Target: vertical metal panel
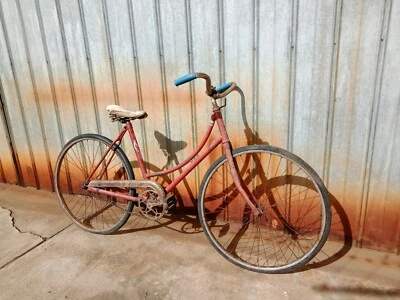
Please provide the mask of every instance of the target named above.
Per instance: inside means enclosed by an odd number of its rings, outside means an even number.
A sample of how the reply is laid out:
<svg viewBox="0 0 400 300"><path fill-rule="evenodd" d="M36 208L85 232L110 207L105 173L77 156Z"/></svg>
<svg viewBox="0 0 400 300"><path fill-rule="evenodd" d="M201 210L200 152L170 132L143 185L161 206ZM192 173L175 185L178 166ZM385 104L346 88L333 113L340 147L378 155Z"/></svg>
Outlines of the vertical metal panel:
<svg viewBox="0 0 400 300"><path fill-rule="evenodd" d="M62 51L61 34L58 24L57 11L54 1L40 1L36 0L36 6L37 14L40 30L40 40L36 38L34 43L42 42L43 48L38 43L35 47L37 54L35 55L36 59L42 59L36 63L40 64L42 68L46 65L46 70L39 68L35 72L41 70L40 79L37 83L39 103L42 110L42 116L47 136L50 141L47 145L49 149L50 163L54 163L57 156L57 150L69 139L65 139L64 126L70 126L68 131L76 135L76 126L73 122L76 118L64 119L65 114L60 115L59 100L66 102L65 98L70 98L70 94L63 93L61 87L65 86L64 78L60 83L59 79L60 73L65 72L65 57ZM72 106L67 115L74 112Z"/></svg>
<svg viewBox="0 0 400 300"><path fill-rule="evenodd" d="M220 63L220 44L219 17L219 9L220 1L190 1L190 12L193 58L193 70L208 73L216 86L221 83L220 72L221 68ZM200 140L206 130L209 121L209 117L211 109L207 98L204 92L205 85L203 80L194 81L195 91L195 99L194 103L196 116L195 117L196 126L198 140ZM211 156L205 159L203 163L199 166L198 170L200 177L206 172L207 168L222 152L214 151Z"/></svg>
<svg viewBox="0 0 400 300"><path fill-rule="evenodd" d="M152 169L162 168L183 160L197 144L209 122L210 106L204 91L204 82L199 80L178 88L173 86L173 80L182 75L198 71L210 74L215 85L235 80L245 93L244 103L238 93L229 95L224 113L234 146L256 143L269 143L291 150L309 162L324 179L331 193L343 207L351 224L351 228L360 245L398 252L400 244L400 223L398 215L400 209L399 124L400 91L396 79L400 77L400 40L396 31L400 26L400 5L398 1L303 1L219 0L199 1L171 0L167 1L105 0L1 0L0 5L0 68L1 94L9 124L10 138L4 120L0 126L0 180L16 183L20 172L21 184L51 189L52 168L61 146L78 133L96 132L112 137L120 127L109 122L105 105L116 103L133 110L142 109L149 113L149 118L134 123L146 159ZM212 162L222 153L218 149L176 190L186 205L193 205L201 177ZM126 142L127 155L133 160L133 151ZM14 158L7 143L13 140ZM335 222L332 233L342 230Z"/></svg>
<svg viewBox="0 0 400 300"><path fill-rule="evenodd" d="M336 5L335 1L325 1L323 5L314 1L299 1L298 11L299 19L298 17L296 44L296 65L294 83L294 99L292 115L293 121L291 124L289 136L290 135L292 151L306 160L319 174L323 174L324 156L324 143L326 136L327 116L327 112L329 108L329 92L331 69L331 58L333 46L334 32L335 9Z"/></svg>
<svg viewBox="0 0 400 300"><path fill-rule="evenodd" d="M143 109L142 100L140 96L139 85L136 79L139 76L136 64L137 56L135 52L134 41L132 34L130 16L131 10L129 1L103 1L103 11L108 47L109 62L113 89L114 99L108 99L108 105L113 102L109 100L114 100L116 104L119 104L128 109L135 110ZM144 139L144 130L137 130L137 137L146 143ZM104 125L112 127L115 129L122 128L106 121ZM100 107L100 112L106 118L104 107ZM141 121L141 128L145 124ZM127 154L133 154L133 150L131 152Z"/></svg>
<svg viewBox="0 0 400 300"><path fill-rule="evenodd" d="M185 8L186 30L187 46L189 74L194 72L193 49L193 39L192 28L191 7L189 1L185 1ZM198 135L196 119L197 111L196 113L195 99L194 82L189 82L189 95L191 110L190 108L191 116L191 122L192 126L191 128L192 135L191 142L192 140L193 150L197 144L198 139ZM194 174L195 184L192 185L192 190L193 188L197 191L199 187L199 171L197 167L193 172Z"/></svg>
<svg viewBox="0 0 400 300"><path fill-rule="evenodd" d="M43 59L42 43L35 44L35 41L40 41L40 32L37 20L37 12L34 7L34 2L29 2L19 1L17 4L18 13L21 21L21 28L24 45L24 49L30 76L21 80L21 87L26 93L22 98L24 107L27 112L28 131L31 138L32 150L35 162L35 167L37 174L37 185L49 189L52 185L52 169L50 161L47 139L44 127L44 121L39 101L39 97L44 95L39 95L37 82L42 79L41 73L45 71L45 67L46 63ZM31 11L31 14L26 14L27 11ZM21 8L28 7L27 10ZM47 170L44 168L47 164Z"/></svg>
<svg viewBox="0 0 400 300"><path fill-rule="evenodd" d="M195 146L191 138L195 124L192 124L192 120L195 116L191 115L190 86L176 87L173 85L173 81L182 74L190 73L188 51L185 4L183 0L173 2L159 1L159 25L162 48L163 72L164 89L166 94L164 101L166 100L168 105L169 125L168 131L164 132L158 131L158 148L164 148L164 151L170 151L164 158L164 162L161 166L171 166L184 160ZM181 198L185 199L186 203L191 204L195 203L194 200L197 195L197 191L193 188L196 184L195 174L191 174L184 183L178 187L178 191ZM165 149L165 145L162 144L169 140L169 148Z"/></svg>
<svg viewBox="0 0 400 300"><path fill-rule="evenodd" d="M128 4L129 15L130 33L130 39L132 46L134 61L133 60L135 70L136 90L137 92L138 106L140 110L143 110L143 96L141 82L140 71L140 67L138 57L136 32L136 28L135 21L133 15L133 6L131 1L127 0ZM142 122L140 128L141 135L142 139L141 140L143 145L147 145L147 140L146 127L144 122ZM143 157L148 161L148 155L147 146L142 149Z"/></svg>
<svg viewBox="0 0 400 300"><path fill-rule="evenodd" d="M131 37L131 31L128 1L122 1L115 0L111 1L105 1L106 5L108 21L110 44L109 46L112 51L112 63L115 74L114 84L117 90L113 92L118 98L118 103L123 106L132 110L136 109L138 110L142 108L139 102L138 89L136 81L136 73L134 60L135 56L134 49Z"/></svg>
<svg viewBox="0 0 400 300"><path fill-rule="evenodd" d="M291 88L290 79L291 74L292 28L292 18L296 13L293 9L293 1L260 1L258 13L259 23L258 35L259 37L257 53L258 59L258 70L254 77L258 77L257 96L257 101L252 105L258 105L252 109L257 116L258 123L252 126L257 126L257 132L261 140L257 143L266 142L284 148L286 148L288 142L287 137L289 122L289 114L290 92ZM249 101L246 101L246 106L249 106Z"/></svg>
<svg viewBox="0 0 400 300"><path fill-rule="evenodd" d="M60 1L46 0L40 1L40 9L42 13L43 28L48 54L49 64L51 67L49 72L50 80L53 84L53 96L59 123L60 133L60 138L63 144L78 134L82 133L76 100L76 90L74 84L68 50L64 24L63 17L61 10Z"/></svg>
<svg viewBox="0 0 400 300"><path fill-rule="evenodd" d="M9 131L8 119L6 115L6 109L2 101L2 94L3 96L1 81L0 82L0 154L0 181L5 182L16 184L20 183L20 179L18 175L17 166L17 162L14 151Z"/></svg>
<svg viewBox="0 0 400 300"><path fill-rule="evenodd" d="M250 143L253 138L250 132L244 132L245 122L250 123L251 128L253 128L253 107L252 103L253 95L253 70L252 66L254 57L254 45L253 7L253 1L224 1L222 11L224 16L222 25L224 29L223 33L224 39L224 81L235 81L241 88L244 92L245 98L243 103L239 94L235 93L227 99L227 104L228 108L225 115L228 132L232 137L232 142L235 147ZM245 114L242 113L245 107ZM250 141L247 141L247 134Z"/></svg>
<svg viewBox="0 0 400 300"><path fill-rule="evenodd" d="M3 57L2 62L2 82L7 84L3 85L4 95L4 100L9 111L10 119L13 120L12 132L14 139L21 142L16 146L23 178L23 184L40 187L40 181L38 175L36 161L44 156L44 151L40 151L42 144L40 129L40 122L38 121L36 105L33 95L32 83L28 65L30 63L27 58L24 39L25 35L23 31L20 10L18 8L19 2L11 1L1 1L0 17L2 25L3 35L5 43L1 43ZM37 148L32 145L32 139L37 139L38 143ZM26 115L26 111L31 114L27 119ZM34 148L37 155L35 160ZM44 171L46 167L42 165Z"/></svg>
<svg viewBox="0 0 400 300"><path fill-rule="evenodd" d="M40 184L43 188L50 189L52 185L52 172L57 155L57 151L62 145L59 138L59 129L54 106L54 98L52 92L49 73L48 58L45 50L46 44L43 35L42 24L42 20L39 6L33 1L21 1L20 4L25 9L21 9L26 43L26 50L32 84L34 101L36 102L37 120L40 123L33 125L40 129L41 137L36 137L43 142L43 148L39 150L42 157L36 154L35 158L40 159L42 164L47 164L48 170L44 170L43 167L38 168L38 174L43 173L43 177L47 180L40 180ZM48 142L50 137L51 143Z"/></svg>
<svg viewBox="0 0 400 300"><path fill-rule="evenodd" d="M340 36L335 105L334 103L333 130L329 182L330 189L335 191L335 195L340 201L347 213L355 239L360 238L360 221L364 216L362 211L363 203L363 191L365 182L366 162L368 147L368 137L371 119L373 118L372 111L374 99L374 84L376 80L376 75L382 18L383 18L384 1L369 3L359 2L359 3L343 1L341 32Z"/></svg>
<svg viewBox="0 0 400 300"><path fill-rule="evenodd" d="M87 57L88 67L93 99L97 116L96 120L100 129L101 133L107 136L116 136L117 132L117 126L110 126L106 106L118 101L113 84L113 74L112 70L113 60L112 53L109 52L106 24L104 18L104 13L101 1L94 1L87 0L83 1L79 1L79 7L85 44L85 49Z"/></svg>
<svg viewBox="0 0 400 300"><path fill-rule="evenodd" d="M400 169L399 165L400 155L400 136L399 131L400 127L400 86L395 78L400 78L400 43L397 30L400 26L400 3L396 1L388 1L385 11L386 22L383 23L380 43L382 50L382 73L380 87L376 92L376 121L373 138L371 142L372 149L368 191L366 199L365 227L362 238L363 245L383 249L389 249L394 252L400 250L400 223L399 214L400 204L399 200L400 190Z"/></svg>
<svg viewBox="0 0 400 300"><path fill-rule="evenodd" d="M157 144L154 137L154 131L158 131L166 134L167 123L170 121L165 118L166 103L163 100L162 81L162 77L160 65L161 53L159 47L158 33L156 10L156 4L154 1L150 2L132 1L133 19L135 23L135 43L137 48L138 62L140 69L141 88L143 103L143 109L147 111L150 117L143 121L146 127L147 143L147 149L148 155L147 160L154 157L156 159L151 159L151 163L161 167L165 162L162 153Z"/></svg>
<svg viewBox="0 0 400 300"><path fill-rule="evenodd" d="M70 85L72 97L72 102L74 105L74 113L78 122L78 128L82 133L89 132L99 132L97 121L98 116L97 111L97 103L93 93L92 76L89 68L90 62L90 58L87 53L84 35L85 34L82 23L82 12L78 0L74 1L69 1L61 0L57 2L59 8L58 17L63 36L63 45L66 57L67 66L69 81L64 83ZM68 102L60 101L60 110L66 110L70 103Z"/></svg>

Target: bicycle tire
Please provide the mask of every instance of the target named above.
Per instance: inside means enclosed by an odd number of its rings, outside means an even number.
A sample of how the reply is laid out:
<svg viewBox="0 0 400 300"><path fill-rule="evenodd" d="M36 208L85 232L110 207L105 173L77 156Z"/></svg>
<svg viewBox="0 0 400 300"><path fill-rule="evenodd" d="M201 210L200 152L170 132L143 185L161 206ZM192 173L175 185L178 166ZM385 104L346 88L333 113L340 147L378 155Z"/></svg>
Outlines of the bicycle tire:
<svg viewBox="0 0 400 300"><path fill-rule="evenodd" d="M64 146L59 155L56 163L54 175L54 184L55 192L63 210L74 223L81 228L87 231L98 234L110 234L118 230L126 223L130 216L134 206L134 202L122 203L116 202L114 197L92 193L83 188L84 182L103 156L106 149L112 144L111 140L103 136L96 134L82 134L72 139ZM92 178L101 179L125 179L134 180L134 174L128 159L121 148L118 146L109 152L98 169L94 174ZM124 188L126 189L112 189L127 193L133 196L137 195L134 189Z"/></svg>
<svg viewBox="0 0 400 300"><path fill-rule="evenodd" d="M300 268L310 261L321 249L328 237L331 221L331 209L328 193L320 177L305 161L288 151L268 145L252 145L233 150L234 161L246 190L252 193L259 202L263 211L262 216L256 217L237 190L227 165L227 160L225 154L216 160L206 173L202 181L199 192L198 210L200 222L204 232L215 249L224 257L231 262L248 270L264 273L287 273L292 272ZM275 173L271 172L271 168L276 168Z"/></svg>

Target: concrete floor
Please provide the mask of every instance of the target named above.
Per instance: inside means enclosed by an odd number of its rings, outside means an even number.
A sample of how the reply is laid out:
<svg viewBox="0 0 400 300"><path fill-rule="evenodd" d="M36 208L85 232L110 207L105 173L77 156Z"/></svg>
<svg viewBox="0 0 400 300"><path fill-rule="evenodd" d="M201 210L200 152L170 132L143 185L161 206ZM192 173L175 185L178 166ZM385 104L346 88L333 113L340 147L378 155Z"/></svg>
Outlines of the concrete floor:
<svg viewBox="0 0 400 300"><path fill-rule="evenodd" d="M61 209L53 193L15 186L0 184L0 299L229 299L356 299L400 299L400 256L381 252L354 248L343 251L343 244L329 241L322 251L306 269L293 274L275 275L258 274L241 269L222 258L207 241L199 226L195 216L179 214L163 219L158 223L139 218L132 218L118 234L107 236L94 235L81 230L71 224Z"/></svg>

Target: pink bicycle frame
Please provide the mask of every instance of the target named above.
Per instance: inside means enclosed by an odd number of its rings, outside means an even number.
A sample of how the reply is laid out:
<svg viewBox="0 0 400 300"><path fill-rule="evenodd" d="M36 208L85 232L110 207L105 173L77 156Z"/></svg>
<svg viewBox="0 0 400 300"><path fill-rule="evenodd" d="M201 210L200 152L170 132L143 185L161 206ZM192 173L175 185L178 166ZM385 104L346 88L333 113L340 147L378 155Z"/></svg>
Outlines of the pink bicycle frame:
<svg viewBox="0 0 400 300"><path fill-rule="evenodd" d="M226 155L230 171L234 181L235 185L250 207L253 212L257 213L258 211L257 206L256 208L257 200L249 192L242 182L240 177L237 172L231 150L230 141L222 117L219 107L214 107L211 117L211 121L206 132L197 148L190 154L190 156L181 163L172 168L158 172L148 172L143 159L132 124L128 121L118 136L109 147L99 163L90 175L87 181L88 182L109 152L115 145L119 145L126 132L129 132L130 137L141 172L144 179L148 180L152 177L164 175L174 172L187 166L165 189L166 194L171 191L196 167L219 145L222 144L224 153ZM129 201L138 201L137 197L93 187L88 187L89 191L119 198ZM212 141L210 145L203 153L199 154L204 147L211 134L215 124L216 121L220 134L220 135ZM105 169L109 166L106 164ZM195 158L198 154L199 156Z"/></svg>

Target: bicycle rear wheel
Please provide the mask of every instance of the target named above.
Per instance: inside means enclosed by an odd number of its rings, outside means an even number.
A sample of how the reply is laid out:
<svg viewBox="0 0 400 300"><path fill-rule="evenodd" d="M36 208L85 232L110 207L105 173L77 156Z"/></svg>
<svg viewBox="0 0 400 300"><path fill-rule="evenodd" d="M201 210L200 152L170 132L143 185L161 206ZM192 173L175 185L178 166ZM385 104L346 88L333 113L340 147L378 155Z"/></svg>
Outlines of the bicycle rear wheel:
<svg viewBox="0 0 400 300"><path fill-rule="evenodd" d="M234 159L245 190L252 194L258 201L258 206L263 212L261 216L255 216L238 191L231 176L225 155L219 158L209 169L203 179L199 193L198 207L200 222L207 237L216 250L227 259L237 265L249 270L265 273L284 273L293 271L303 266L317 254L324 244L328 236L331 222L331 211L328 193L322 181L314 170L304 161L290 152L272 146L254 145L233 150Z"/></svg>
<svg viewBox="0 0 400 300"><path fill-rule="evenodd" d="M74 138L66 144L60 153L56 164L54 181L55 191L61 206L72 221L81 228L87 231L100 234L109 234L121 228L129 218L133 209L134 203L130 201L126 203L119 202L113 197L89 192L84 187L85 182L98 164L101 163L91 178L92 179L105 180L134 180L134 175L130 163L121 148L117 147L113 149L102 159L112 141L105 137L95 134L83 134ZM127 188L113 188L109 190L135 195L135 190Z"/></svg>

